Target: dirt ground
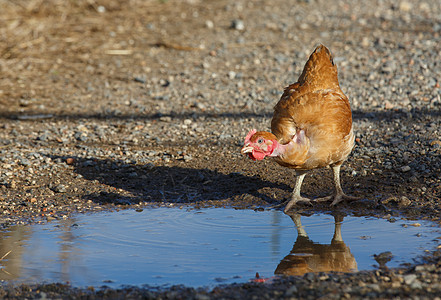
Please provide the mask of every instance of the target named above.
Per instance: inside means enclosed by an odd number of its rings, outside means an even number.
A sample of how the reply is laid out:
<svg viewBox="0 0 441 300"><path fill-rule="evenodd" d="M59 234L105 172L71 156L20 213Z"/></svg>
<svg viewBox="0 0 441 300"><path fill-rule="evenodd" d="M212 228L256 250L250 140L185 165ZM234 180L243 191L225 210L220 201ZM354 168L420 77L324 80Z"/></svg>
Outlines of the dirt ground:
<svg viewBox="0 0 441 300"><path fill-rule="evenodd" d="M339 210L349 214L391 217L425 218L440 223L441 193L440 79L441 75L441 8L436 0L418 3L403 1L328 1L261 0L255 1L205 0L168 1L58 0L0 0L0 220L4 228L12 224L42 222L69 217L72 213L149 205L165 205L224 206L259 210L288 199L293 187L293 171L281 167L269 160L253 162L239 154L243 139L249 129L269 130L273 107L285 87L297 79L309 54L320 42L331 48L339 70L340 84L352 103L356 147L342 169L343 188L350 195L359 196L361 200L331 208L326 203L298 207L303 211ZM312 198L329 194L333 187L330 169L311 171L304 180L302 193ZM436 264L439 254L435 251L430 259Z"/></svg>

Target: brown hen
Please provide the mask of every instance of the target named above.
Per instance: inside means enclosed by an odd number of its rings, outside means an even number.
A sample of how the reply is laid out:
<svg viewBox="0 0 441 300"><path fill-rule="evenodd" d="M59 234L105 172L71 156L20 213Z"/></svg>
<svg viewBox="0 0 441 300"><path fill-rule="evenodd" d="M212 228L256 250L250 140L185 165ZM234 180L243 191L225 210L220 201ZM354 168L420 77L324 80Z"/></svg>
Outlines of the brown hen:
<svg viewBox="0 0 441 300"><path fill-rule="evenodd" d="M285 208L285 212L299 201L307 202L311 200L300 195L301 186L305 175L309 170L329 166L333 169L335 189L334 195L314 200L321 201L333 200L332 206L343 200L354 200L358 198L345 195L340 185L340 167L352 150L354 143L354 135L352 127L352 115L348 99L339 87L337 69L330 52L325 46L320 45L314 51L309 58L298 81L286 88L279 102L275 105L273 118L271 124L272 133L252 130L247 135L241 152L256 160L262 160L265 156L274 157L277 163L285 167L291 168L296 171L296 178L294 190L291 199Z"/></svg>

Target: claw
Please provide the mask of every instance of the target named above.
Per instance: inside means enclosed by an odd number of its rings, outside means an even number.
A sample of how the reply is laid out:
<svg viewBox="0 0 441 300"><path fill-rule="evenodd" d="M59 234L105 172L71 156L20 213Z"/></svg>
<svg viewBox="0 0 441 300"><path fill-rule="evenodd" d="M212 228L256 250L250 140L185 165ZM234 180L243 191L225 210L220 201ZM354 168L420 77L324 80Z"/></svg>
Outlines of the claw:
<svg viewBox="0 0 441 300"><path fill-rule="evenodd" d="M350 196L349 196L345 194L339 194L335 195L332 195L320 198L317 198L312 201L317 202L326 202L332 200L334 201L330 204L330 206L334 206L339 203L345 200L349 201L353 201L361 199L360 197Z"/></svg>
<svg viewBox="0 0 441 300"><path fill-rule="evenodd" d="M344 194L342 195L336 196L331 204L331 206L334 206L340 202L345 200L348 201L354 201L362 199L360 197L350 196Z"/></svg>
<svg viewBox="0 0 441 300"><path fill-rule="evenodd" d="M285 208L284 211L286 213L294 206L298 203L304 203L312 206L311 199L303 197L293 197L288 203Z"/></svg>

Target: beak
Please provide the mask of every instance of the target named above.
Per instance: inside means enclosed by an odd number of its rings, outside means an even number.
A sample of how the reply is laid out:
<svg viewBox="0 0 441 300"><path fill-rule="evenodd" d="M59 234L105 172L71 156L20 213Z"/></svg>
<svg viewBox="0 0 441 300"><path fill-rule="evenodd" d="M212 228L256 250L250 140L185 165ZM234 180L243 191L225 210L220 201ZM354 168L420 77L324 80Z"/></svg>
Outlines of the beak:
<svg viewBox="0 0 441 300"><path fill-rule="evenodd" d="M241 152L242 154L251 153L254 149L253 147L249 146L249 143L248 143L246 144L245 144L243 148L242 147Z"/></svg>

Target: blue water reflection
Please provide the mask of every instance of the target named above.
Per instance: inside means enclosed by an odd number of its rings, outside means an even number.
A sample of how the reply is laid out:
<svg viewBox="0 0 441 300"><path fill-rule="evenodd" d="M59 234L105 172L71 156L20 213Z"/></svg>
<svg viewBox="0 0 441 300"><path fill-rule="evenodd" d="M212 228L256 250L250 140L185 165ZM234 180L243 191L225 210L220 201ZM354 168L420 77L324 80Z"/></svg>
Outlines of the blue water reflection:
<svg viewBox="0 0 441 300"><path fill-rule="evenodd" d="M320 214L311 216L287 215L279 211L256 211L214 208L199 210L191 210L175 208L152 208L138 212L134 210L88 214L80 214L68 220L55 221L45 225L25 226L15 226L1 233L0 256L12 251L0 261L0 279L4 280L29 283L36 282L68 282L75 286L103 286L137 285L166 286L181 284L192 286L213 286L220 283L245 282L254 277L257 271L261 276L270 277L276 274L300 275L306 272L327 271L352 271L374 269L376 264L373 255L389 250L394 255L387 267L398 266L436 247L440 231L431 222L417 221L421 226L412 226L417 222L399 220L393 223L381 219Z"/></svg>

